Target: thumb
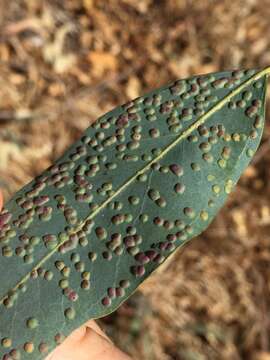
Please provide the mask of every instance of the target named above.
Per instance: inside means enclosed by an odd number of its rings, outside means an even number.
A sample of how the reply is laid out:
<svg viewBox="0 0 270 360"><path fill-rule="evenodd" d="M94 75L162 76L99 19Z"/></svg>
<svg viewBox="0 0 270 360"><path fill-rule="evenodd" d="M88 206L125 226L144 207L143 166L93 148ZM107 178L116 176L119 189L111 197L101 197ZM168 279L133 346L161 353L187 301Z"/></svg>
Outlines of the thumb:
<svg viewBox="0 0 270 360"><path fill-rule="evenodd" d="M84 337L81 342L81 346L85 349L85 353L89 355L88 359L92 358L96 360L109 360L113 359L118 360L131 360L130 357L125 354L102 336L89 327L86 328L86 333Z"/></svg>
<svg viewBox="0 0 270 360"><path fill-rule="evenodd" d="M76 359L81 360L87 360L91 359L96 360L131 360L130 357L125 354L104 337L104 334L97 332L91 327L85 327L83 337L81 332L77 330L72 334L45 359L48 360L72 360Z"/></svg>

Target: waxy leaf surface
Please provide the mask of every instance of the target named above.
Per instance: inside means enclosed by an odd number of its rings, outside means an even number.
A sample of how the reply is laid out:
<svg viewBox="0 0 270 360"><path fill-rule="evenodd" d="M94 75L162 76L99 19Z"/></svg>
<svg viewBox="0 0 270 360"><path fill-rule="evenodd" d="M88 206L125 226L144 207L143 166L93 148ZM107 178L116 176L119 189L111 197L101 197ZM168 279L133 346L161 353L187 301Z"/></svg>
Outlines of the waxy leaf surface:
<svg viewBox="0 0 270 360"><path fill-rule="evenodd" d="M103 116L87 129L79 141L73 144L59 160L42 174L15 194L0 214L0 243L1 247L0 268L0 359L44 359L50 351L75 329L89 319L101 317L115 310L138 286L153 271L176 249L201 232L207 227L223 204L251 159L259 144L263 130L267 71L248 70L208 74L177 81L117 108Z"/></svg>

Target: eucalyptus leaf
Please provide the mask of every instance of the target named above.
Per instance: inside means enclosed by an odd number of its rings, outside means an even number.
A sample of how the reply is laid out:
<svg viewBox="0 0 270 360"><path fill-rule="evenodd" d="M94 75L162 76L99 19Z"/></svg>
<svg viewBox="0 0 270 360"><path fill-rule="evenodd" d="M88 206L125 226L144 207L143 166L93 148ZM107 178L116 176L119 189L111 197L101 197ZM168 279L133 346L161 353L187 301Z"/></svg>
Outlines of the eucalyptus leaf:
<svg viewBox="0 0 270 360"><path fill-rule="evenodd" d="M112 312L135 291L139 284L153 272L173 251L204 230L213 219L249 163L259 144L264 127L266 80L269 69L213 73L177 81L118 107L100 118L86 130L81 139L74 143L56 163L16 193L0 213L0 238L1 248L0 271L1 294L0 327L1 340L0 351L1 359L43 359L76 328L88 320L102 317Z"/></svg>

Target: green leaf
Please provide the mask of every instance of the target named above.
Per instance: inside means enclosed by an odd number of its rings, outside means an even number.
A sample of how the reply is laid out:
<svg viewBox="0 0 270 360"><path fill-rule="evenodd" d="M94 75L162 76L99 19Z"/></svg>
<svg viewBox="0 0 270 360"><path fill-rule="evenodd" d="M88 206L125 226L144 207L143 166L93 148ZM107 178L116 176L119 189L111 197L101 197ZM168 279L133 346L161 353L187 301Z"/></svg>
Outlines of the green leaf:
<svg viewBox="0 0 270 360"><path fill-rule="evenodd" d="M56 163L14 195L0 214L0 241L1 245L0 274L1 291L0 329L1 337L0 354L2 359L22 359L43 359L62 339L87 320L101 317L114 311L173 251L204 230L215 216L250 161L260 142L264 123L266 80L269 68L258 72L254 70L226 72L197 76L185 80L181 80L136 99L107 113L85 131L82 138L70 147Z"/></svg>

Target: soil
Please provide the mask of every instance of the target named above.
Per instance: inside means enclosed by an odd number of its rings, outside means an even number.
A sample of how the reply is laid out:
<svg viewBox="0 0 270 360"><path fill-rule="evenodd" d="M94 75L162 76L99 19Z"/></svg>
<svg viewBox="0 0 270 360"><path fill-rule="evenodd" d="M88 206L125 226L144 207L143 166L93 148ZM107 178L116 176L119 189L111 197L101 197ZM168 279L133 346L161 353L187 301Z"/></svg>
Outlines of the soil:
<svg viewBox="0 0 270 360"><path fill-rule="evenodd" d="M0 186L7 200L21 187L43 171L63 153L97 117L130 99L177 79L215 71L248 68L261 68L270 64L270 0L264 0L139 0L45 0L10 1L0 0ZM132 297L113 314L101 320L101 324L117 345L137 359L158 360L188 360L225 359L270 360L270 354L270 181L270 125L267 120L263 139L257 154L223 208L207 231L180 250L145 282Z"/></svg>

